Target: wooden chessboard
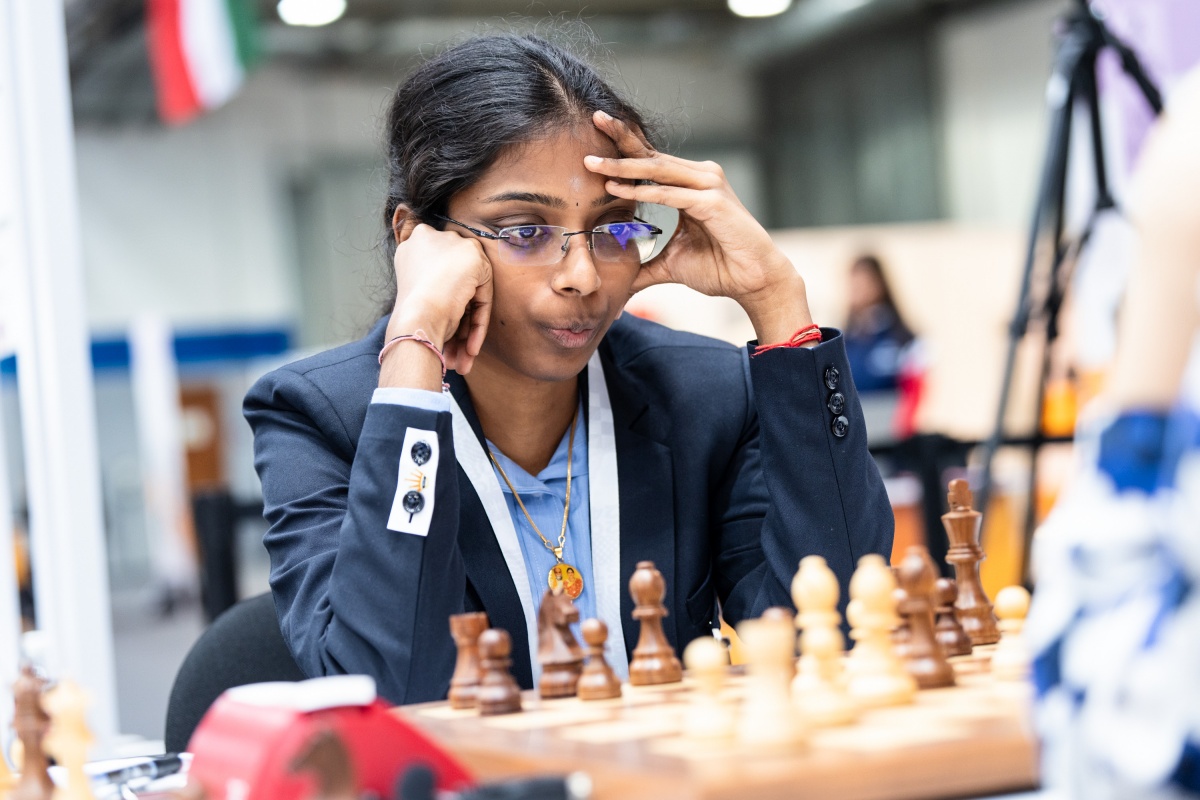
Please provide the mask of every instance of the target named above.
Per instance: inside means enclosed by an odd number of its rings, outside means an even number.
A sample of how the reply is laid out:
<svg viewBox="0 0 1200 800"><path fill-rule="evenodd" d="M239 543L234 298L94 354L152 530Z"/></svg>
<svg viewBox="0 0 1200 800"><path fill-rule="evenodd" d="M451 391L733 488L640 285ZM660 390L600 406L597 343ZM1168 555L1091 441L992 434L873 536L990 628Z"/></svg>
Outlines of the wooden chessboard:
<svg viewBox="0 0 1200 800"><path fill-rule="evenodd" d="M652 687L625 686L622 699L586 702L575 699L544 701L526 692L523 713L488 718L437 703L403 707L398 712L439 740L482 780L581 771L591 775L598 800L672 797L717 800L811 797L827 800L909 800L974 796L1027 789L1037 786L1037 747L1027 719L1032 690L1027 684L996 682L986 668L991 648L977 648L977 655L954 660L958 686L919 692L916 704L868 711L854 725L810 731L808 746L776 752L748 749L733 742L715 745L693 742L681 733L681 722L692 687L687 678L681 683ZM745 678L731 675L727 692L735 703Z"/></svg>

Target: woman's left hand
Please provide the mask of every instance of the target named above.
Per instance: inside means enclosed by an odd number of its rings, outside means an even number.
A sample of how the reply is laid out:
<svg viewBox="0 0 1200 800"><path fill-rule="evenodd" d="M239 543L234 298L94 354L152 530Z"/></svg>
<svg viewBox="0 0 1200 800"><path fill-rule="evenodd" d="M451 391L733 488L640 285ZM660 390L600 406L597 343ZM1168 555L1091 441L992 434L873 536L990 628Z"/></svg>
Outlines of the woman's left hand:
<svg viewBox="0 0 1200 800"><path fill-rule="evenodd" d="M812 321L801 276L759 223L738 200L720 167L712 162L693 162L656 151L636 129L599 111L593 116L595 126L614 142L622 158L586 157L586 168L609 177L605 187L613 196L673 207L680 211L678 230L661 253L643 266L633 285L633 292L662 283L680 283L709 296L725 296L734 299L746 310L762 342L782 341ZM647 184L636 184L632 181L651 181Z"/></svg>

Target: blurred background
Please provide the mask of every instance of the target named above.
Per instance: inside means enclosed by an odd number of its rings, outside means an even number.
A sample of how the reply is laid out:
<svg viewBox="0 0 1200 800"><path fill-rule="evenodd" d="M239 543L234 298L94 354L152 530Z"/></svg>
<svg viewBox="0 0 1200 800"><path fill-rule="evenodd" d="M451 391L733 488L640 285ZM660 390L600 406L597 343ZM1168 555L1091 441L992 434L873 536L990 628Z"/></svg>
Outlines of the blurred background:
<svg viewBox="0 0 1200 800"><path fill-rule="evenodd" d="M381 123L390 93L419 59L449 41L489 29L533 29L579 42L627 94L659 119L665 148L679 156L720 162L745 205L768 227L805 277L816 320L854 333L855 378L864 391L872 447L886 475L898 521L897 546L936 536L946 478L970 474L978 443L991 433L1047 129L1046 94L1054 56L1054 26L1073 0L563 0L252 0L224 2L225 40L211 29L182 34L211 46L207 66L172 60L169 8L179 0L65 0L57 19L69 92L67 193L77 205L51 237L74 237L81 293L71 314L87 339L95 421L98 526L111 622L116 732L158 740L174 669L209 619L233 602L267 590L260 494L240 399L255 378L282 362L359 337L380 314L378 298L391 270L381 250L384 180ZM30 315L20 292L18 249L0 249L0 495L0 530L11 520L25 627L40 627L38 582L71 555L37 558L36 474L30 402L18 364ZM1108 267L1096 270L1083 323L1068 327L1055 349L1044 414L1036 413L1039 359L1020 359L1008 432L1070 438L1076 412L1110 355L1112 311L1120 294L1123 236L1114 226ZM1030 449L1018 447L1001 452L985 532L985 580L993 588L1024 579L1025 508L1049 508L1070 459L1070 443L1040 447L1035 493L1029 495ZM1104 6L1115 29L1133 43L1163 88L1200 56L1200 38L1175 29L1186 1L1109 0ZM628 311L742 344L753 334L736 305L658 286L634 299ZM1104 96L1117 186L1132 160L1146 117L1110 65ZM0 75L0 122L18 135L0 138L12 166L40 144L22 132L19 65ZM0 0L6 14L0 48L21 38L29 7L61 0ZM0 173L0 189L20 208L19 169Z"/></svg>

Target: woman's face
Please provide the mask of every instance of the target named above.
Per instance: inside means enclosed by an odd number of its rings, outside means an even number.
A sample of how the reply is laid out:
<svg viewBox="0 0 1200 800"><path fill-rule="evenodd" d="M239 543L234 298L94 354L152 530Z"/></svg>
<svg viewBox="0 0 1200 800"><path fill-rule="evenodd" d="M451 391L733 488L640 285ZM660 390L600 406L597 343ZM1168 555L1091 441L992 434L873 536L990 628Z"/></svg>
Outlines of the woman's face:
<svg viewBox="0 0 1200 800"><path fill-rule="evenodd" d="M578 375L629 298L631 286L640 266L637 260L616 262L595 259L588 247L589 235L570 236L566 254L558 263L542 266L515 265L506 261L500 248L510 246L487 238L481 241L494 270L494 302L489 329L479 360L489 367L505 369L541 381L561 381ZM515 225L554 225L573 231L590 230L599 225L632 220L636 203L613 197L604 190L605 177L584 168L585 155L619 157L613 142L589 124L557 133L507 150L474 184L452 196L447 216L468 225L492 232ZM452 225L447 228L471 237L472 233Z"/></svg>
<svg viewBox="0 0 1200 800"><path fill-rule="evenodd" d="M848 297L850 309L852 313L863 311L872 307L883 301L883 292L881 284L872 269L866 266L857 263L852 266L849 276L849 288Z"/></svg>

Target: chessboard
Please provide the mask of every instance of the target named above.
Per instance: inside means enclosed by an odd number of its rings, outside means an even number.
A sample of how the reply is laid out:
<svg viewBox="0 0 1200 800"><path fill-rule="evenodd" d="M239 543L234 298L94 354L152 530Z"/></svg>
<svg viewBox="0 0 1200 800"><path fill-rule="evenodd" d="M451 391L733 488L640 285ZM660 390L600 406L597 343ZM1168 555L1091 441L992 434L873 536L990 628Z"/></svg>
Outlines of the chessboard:
<svg viewBox="0 0 1200 800"><path fill-rule="evenodd" d="M806 744L775 749L741 745L734 739L720 743L696 741L683 730L685 710L696 686L689 675L681 683L623 687L623 696L610 700L540 699L536 691L522 694L522 713L487 717L440 702L404 707L395 712L436 738L482 780L582 771L592 779L597 800L671 797L716 800L818 797L827 800L908 800L978 796L1034 788L1038 780L1038 749L1028 719L1032 687L1025 681L997 681L989 669L992 646L981 646L970 655L952 659L957 685L919 691L914 703L871 709L849 725L808 729ZM747 678L733 666L723 689L732 705L739 701ZM779 714L795 713L784 706Z"/></svg>

